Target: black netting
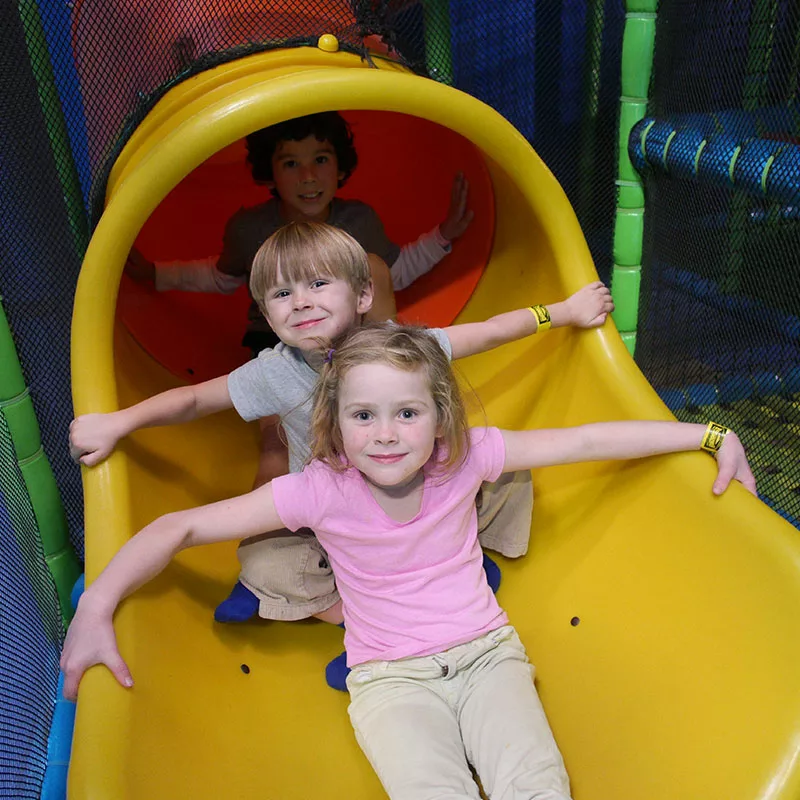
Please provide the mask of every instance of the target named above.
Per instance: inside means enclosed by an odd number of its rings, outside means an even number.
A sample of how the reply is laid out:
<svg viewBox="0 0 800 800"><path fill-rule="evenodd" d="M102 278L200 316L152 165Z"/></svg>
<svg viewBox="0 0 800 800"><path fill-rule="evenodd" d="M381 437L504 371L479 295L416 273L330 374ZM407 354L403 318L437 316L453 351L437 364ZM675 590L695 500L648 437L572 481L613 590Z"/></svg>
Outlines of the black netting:
<svg viewBox="0 0 800 800"><path fill-rule="evenodd" d="M554 2L488 4L475 0L451 3L453 77L456 87L479 98L502 113L528 139L562 185L577 214L601 277L608 281L611 268L611 244L615 197L613 189L617 171L616 142L619 107L621 39L625 12L621 0L588 3Z"/></svg>
<svg viewBox="0 0 800 800"><path fill-rule="evenodd" d="M696 421L710 419L734 426L748 446L762 497L796 525L800 525L800 471L797 467L800 435L800 209L726 187L726 168L723 164L715 182L679 180L665 175L647 176L645 253L636 358L643 371L681 420ZM800 7L792 2L722 4L711 2L665 0L660 7L651 109L656 119L669 121L679 132L693 127L715 135L727 135L740 144L758 138L797 144L800 131L797 90L800 73Z"/></svg>
<svg viewBox="0 0 800 800"><path fill-rule="evenodd" d="M51 106L43 108L37 80L46 79L46 68L50 63L45 49L35 49L31 17L19 17L11 4L1 4L0 21L4 46L0 50L0 223L0 292L40 425L44 449L56 475L67 514L73 545L82 554L82 494L79 471L67 453L67 429L72 416L69 363L69 333L74 290L85 244L80 224L86 225L82 206L72 215L77 227L71 224L69 200L61 175L73 168L67 140L62 136L63 121L57 95L50 96Z"/></svg>
<svg viewBox="0 0 800 800"><path fill-rule="evenodd" d="M54 705L60 643L63 630L53 583L44 562L35 519L10 441L10 434L4 415L0 412L0 572L0 797L4 800L38 800L46 764L47 738Z"/></svg>

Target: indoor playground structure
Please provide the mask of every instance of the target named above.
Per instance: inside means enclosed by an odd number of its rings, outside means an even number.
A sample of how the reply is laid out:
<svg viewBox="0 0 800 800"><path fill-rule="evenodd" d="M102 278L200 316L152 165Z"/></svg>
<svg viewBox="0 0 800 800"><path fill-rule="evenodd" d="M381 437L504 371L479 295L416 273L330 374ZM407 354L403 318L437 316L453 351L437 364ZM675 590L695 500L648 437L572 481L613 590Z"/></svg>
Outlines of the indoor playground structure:
<svg viewBox="0 0 800 800"><path fill-rule="evenodd" d="M249 297L157 292L122 273L131 246L158 261L202 259L219 253L224 222L238 209L265 199L245 164L243 138L256 129L317 111L340 110L353 127L360 165L341 193L374 205L394 242L405 243L440 220L455 172L467 175L475 221L442 264L397 297L401 318L433 325L479 320L526 304L559 301L598 276L611 284L618 310L601 330L549 332L458 363L491 425L542 428L616 419L713 420L736 429L748 449L761 499L734 484L721 499L710 494L716 466L705 453L538 470L529 554L515 561L498 559L504 576L499 596L535 664L538 690L565 760L576 800L794 800L800 796L800 33L800 7L788 0L562 0L491 3L474 0L80 0L71 4L21 0L1 10L0 144L3 263L0 278L0 798L125 800L179 798L370 799L385 796L349 728L346 695L327 688L323 666L342 650L342 630L317 622L217 625L212 614L239 572L233 544L184 552L162 575L124 602L115 619L119 644L137 683L124 691L103 667L86 673L76 707L59 690L59 650L83 580L92 581L131 534L159 515L249 490L255 470L257 430L231 413L133 435L103 465L81 472L67 457L67 426L74 415L121 408L167 388L224 374L249 357L240 344Z"/></svg>

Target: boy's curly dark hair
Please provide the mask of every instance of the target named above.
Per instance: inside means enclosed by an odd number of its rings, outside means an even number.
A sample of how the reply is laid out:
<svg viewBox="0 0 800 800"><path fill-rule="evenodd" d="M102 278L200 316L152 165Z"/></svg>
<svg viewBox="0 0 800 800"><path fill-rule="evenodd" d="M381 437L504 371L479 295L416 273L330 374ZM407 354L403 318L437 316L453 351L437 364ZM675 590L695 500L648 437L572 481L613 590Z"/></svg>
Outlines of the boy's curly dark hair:
<svg viewBox="0 0 800 800"><path fill-rule="evenodd" d="M337 155L338 168L343 174L338 187L343 186L357 166L357 155L353 141L353 134L347 122L338 112L329 111L291 119L254 132L246 137L247 159L250 164L253 180L260 185L274 179L272 165L272 158L279 144L284 141L300 141L312 135L320 142L328 141ZM278 195L273 188L272 195Z"/></svg>

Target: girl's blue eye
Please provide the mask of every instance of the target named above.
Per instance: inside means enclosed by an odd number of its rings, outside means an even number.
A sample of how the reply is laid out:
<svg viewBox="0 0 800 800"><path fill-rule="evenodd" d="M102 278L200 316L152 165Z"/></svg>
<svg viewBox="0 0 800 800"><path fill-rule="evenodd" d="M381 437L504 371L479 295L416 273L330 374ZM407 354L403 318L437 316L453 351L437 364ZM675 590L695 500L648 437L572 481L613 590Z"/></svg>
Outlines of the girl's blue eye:
<svg viewBox="0 0 800 800"><path fill-rule="evenodd" d="M274 298L279 299L279 298L283 298L289 296L290 292L287 290L279 290L274 294Z"/></svg>
<svg viewBox="0 0 800 800"><path fill-rule="evenodd" d="M362 421L365 422L370 420L371 416L370 412L364 411L359 411L361 412L356 412L355 417L358 421Z"/></svg>
<svg viewBox="0 0 800 800"><path fill-rule="evenodd" d="M414 409L403 409L400 413L401 418L405 420L411 419L415 417L417 413Z"/></svg>
<svg viewBox="0 0 800 800"><path fill-rule="evenodd" d="M318 279L311 283L312 288L319 288L328 284L328 281L327 281L323 279Z"/></svg>

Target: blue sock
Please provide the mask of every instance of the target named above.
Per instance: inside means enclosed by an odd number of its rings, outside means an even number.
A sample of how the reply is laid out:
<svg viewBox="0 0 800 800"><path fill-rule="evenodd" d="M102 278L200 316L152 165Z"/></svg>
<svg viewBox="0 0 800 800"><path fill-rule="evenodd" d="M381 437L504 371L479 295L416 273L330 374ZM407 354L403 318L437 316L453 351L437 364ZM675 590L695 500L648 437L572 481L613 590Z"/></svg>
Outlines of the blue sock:
<svg viewBox="0 0 800 800"><path fill-rule="evenodd" d="M496 594L499 588L501 581L501 574L500 569L496 562L485 553L483 555L483 567L486 574L487 581L492 591Z"/></svg>
<svg viewBox="0 0 800 800"><path fill-rule="evenodd" d="M257 615L259 607L259 600L256 595L238 581L233 588L228 598L218 605L213 616L217 622L225 623L246 621Z"/></svg>
<svg viewBox="0 0 800 800"><path fill-rule="evenodd" d="M325 671L326 677L326 681L330 687L336 690L347 692L346 679L351 670L346 664L346 651L343 651L340 655L331 660L327 665Z"/></svg>
<svg viewBox="0 0 800 800"><path fill-rule="evenodd" d="M340 655L331 660L326 667L326 681L331 688L340 691L347 691L346 683L346 679L350 671L346 664L346 651L343 651ZM345 629L345 625L343 621L336 626Z"/></svg>

